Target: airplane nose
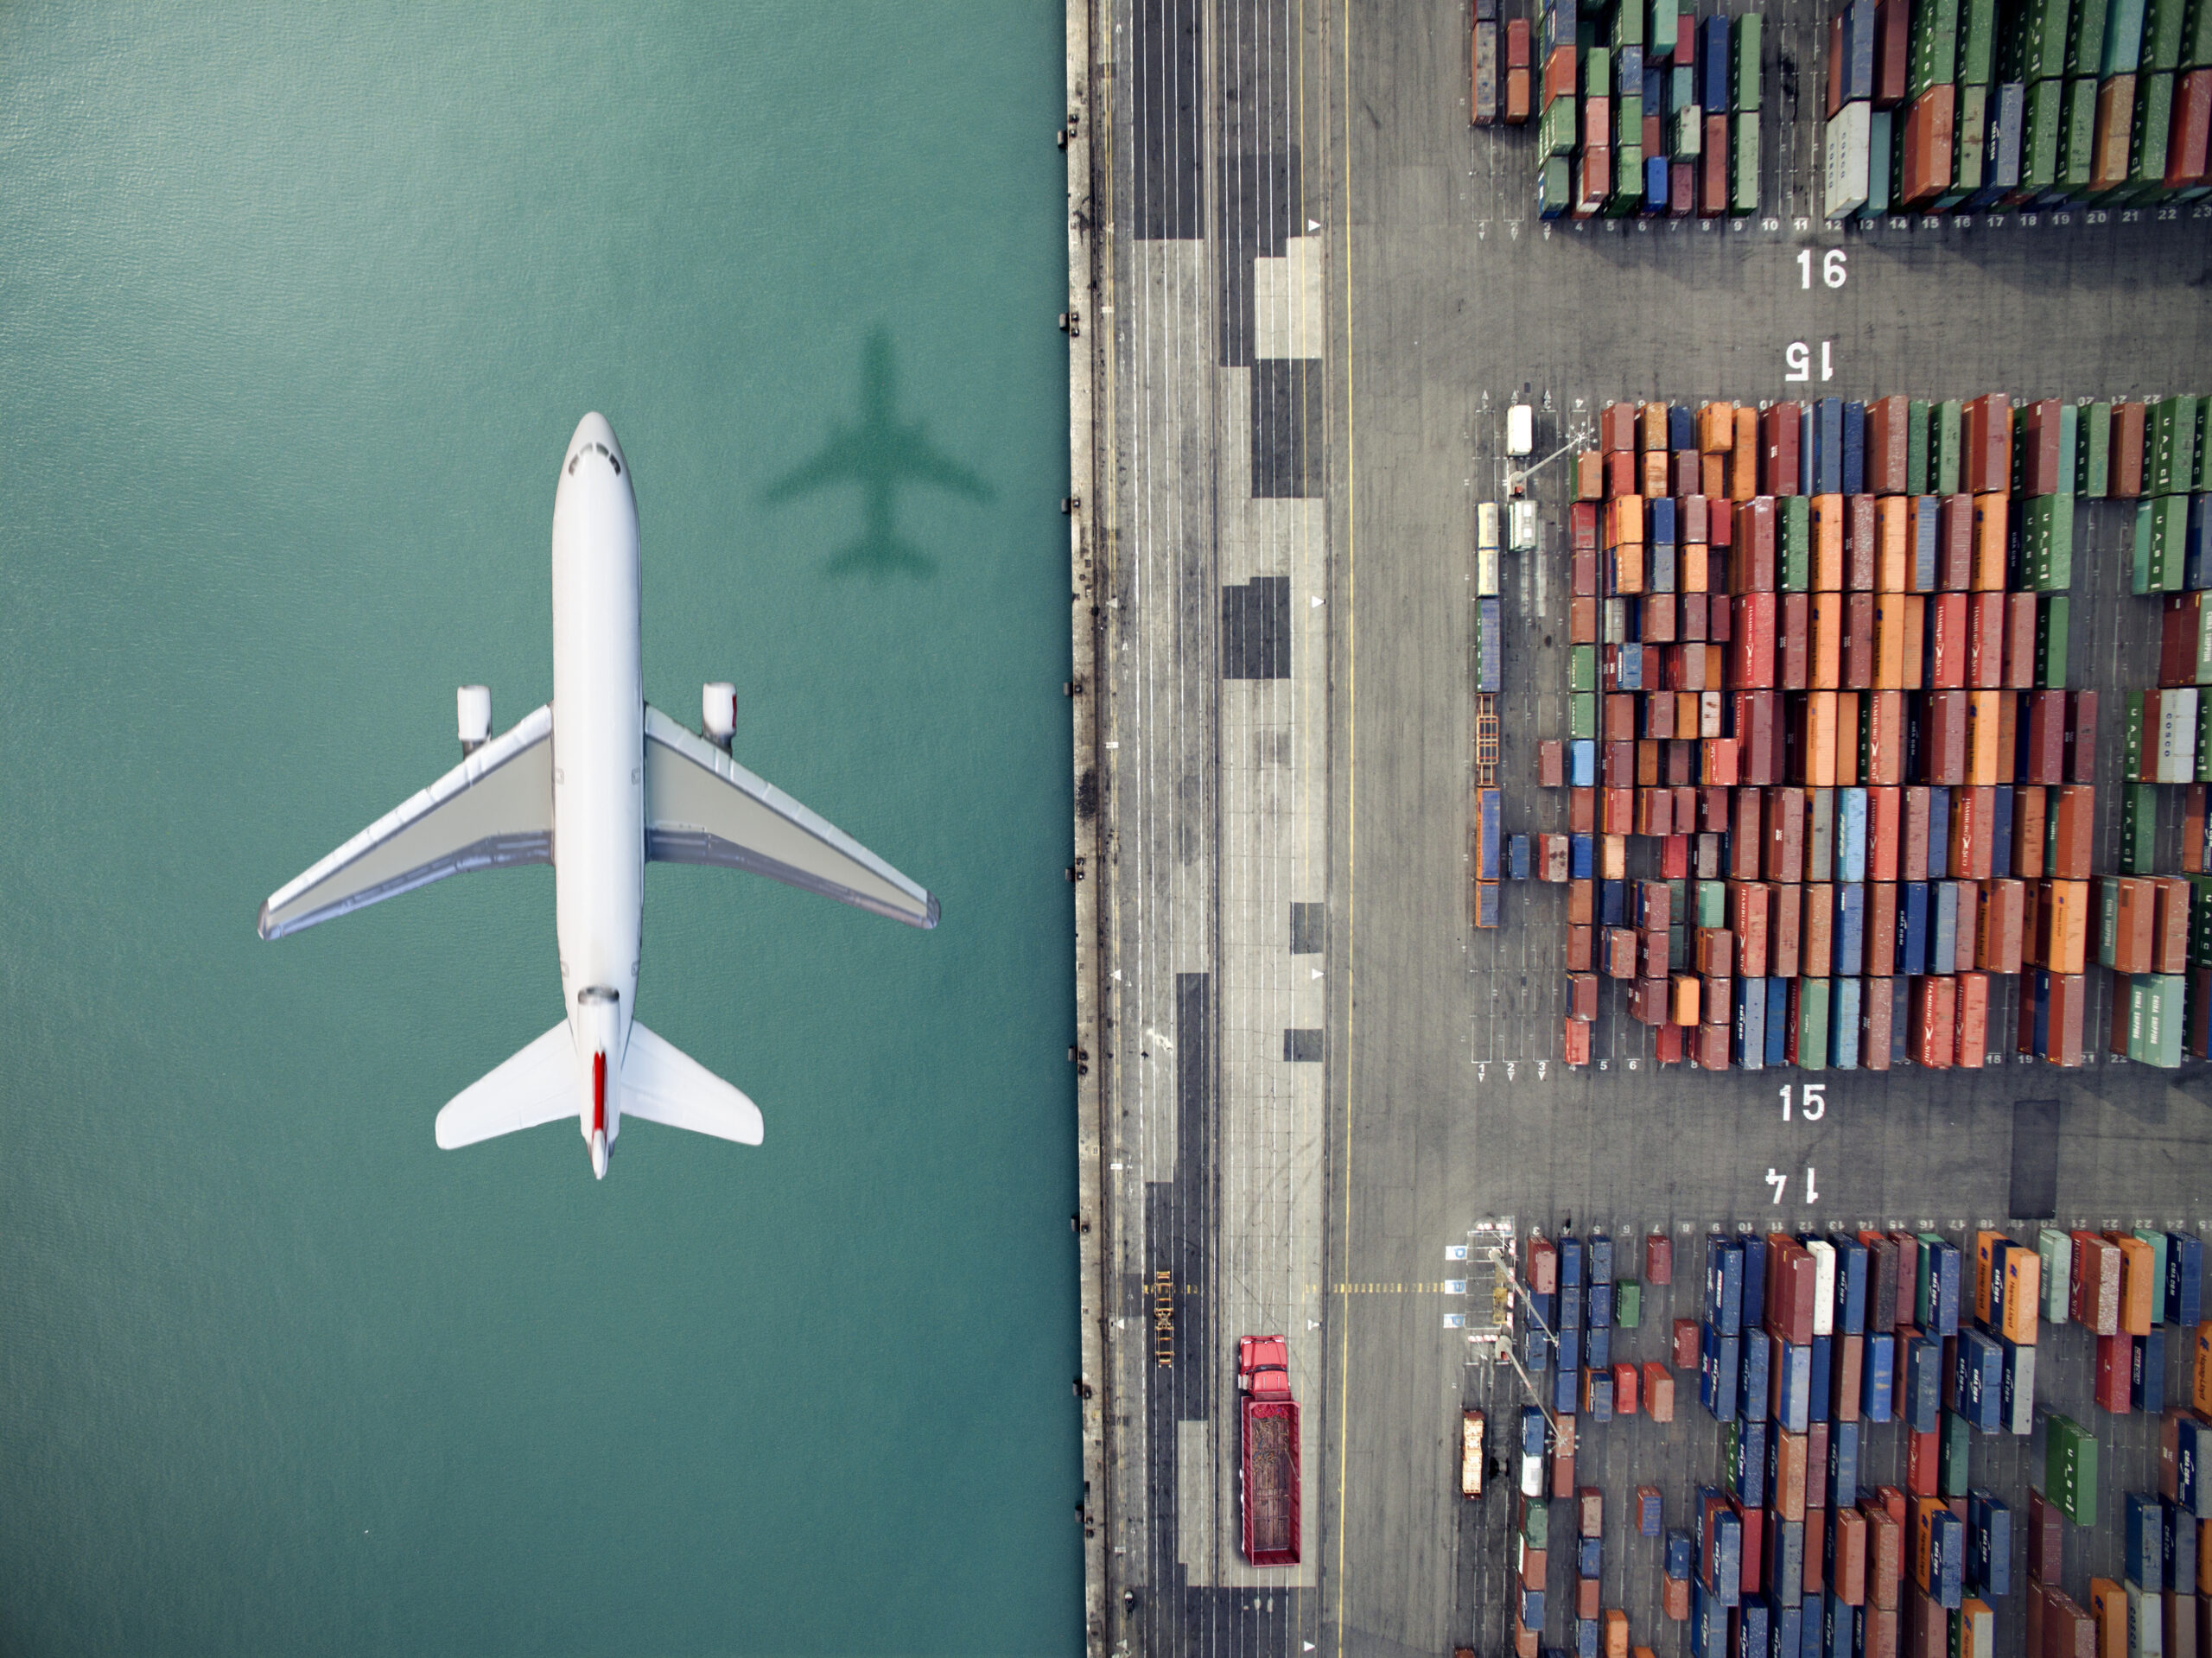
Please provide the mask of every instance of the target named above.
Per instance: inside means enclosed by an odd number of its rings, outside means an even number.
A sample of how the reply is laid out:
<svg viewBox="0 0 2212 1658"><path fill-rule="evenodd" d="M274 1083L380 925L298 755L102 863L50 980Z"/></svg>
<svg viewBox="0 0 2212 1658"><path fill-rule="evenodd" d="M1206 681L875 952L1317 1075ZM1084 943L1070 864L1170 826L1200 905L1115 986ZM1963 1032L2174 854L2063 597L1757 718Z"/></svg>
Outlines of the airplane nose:
<svg viewBox="0 0 2212 1658"><path fill-rule="evenodd" d="M573 455L578 449L598 444L612 453L626 473L628 464L609 422L600 413L594 411L585 414L574 433L567 452Z"/></svg>

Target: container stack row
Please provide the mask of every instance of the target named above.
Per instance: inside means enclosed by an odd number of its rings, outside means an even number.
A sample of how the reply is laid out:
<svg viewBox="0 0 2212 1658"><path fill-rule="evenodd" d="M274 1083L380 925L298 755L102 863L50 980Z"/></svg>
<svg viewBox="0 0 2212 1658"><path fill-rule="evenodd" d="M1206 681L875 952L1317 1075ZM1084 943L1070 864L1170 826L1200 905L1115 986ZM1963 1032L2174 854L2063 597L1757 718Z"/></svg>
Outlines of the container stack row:
<svg viewBox="0 0 2212 1658"><path fill-rule="evenodd" d="M1567 1061L1586 1063L1604 977L1628 982L1630 1015L1654 1029L1657 1058L1708 1068L1980 1066L2005 1034L1989 1028L1993 977L2024 974L2015 1045L2063 1065L2081 1064L2093 871L2098 698L2067 689L2077 410L2052 402L2016 409L1996 393L1967 401L1605 406L1596 448L1579 455L1568 515L1570 675L1567 738L1539 746L1540 782L1569 790L1568 832L1543 837L1538 873L1568 885Z"/></svg>
<svg viewBox="0 0 2212 1658"><path fill-rule="evenodd" d="M2132 206L2203 196L2212 176L2212 0L1847 0L1831 18L1827 44L1823 200L1827 218L2084 204Z"/></svg>
<svg viewBox="0 0 2212 1658"><path fill-rule="evenodd" d="M1671 0L1622 0L1586 11L1573 0L1547 0L1531 64L1529 25L1523 20L1485 21L1481 13L1494 0L1476 0L1473 112L1477 124L1527 122L1533 103L1538 134L1537 199L1543 218L1649 215L1716 217L1754 214L1759 207L1763 33L1759 14L1696 17Z"/></svg>
<svg viewBox="0 0 2212 1658"><path fill-rule="evenodd" d="M1608 1352L1620 1308L1641 1303L1642 1286L1613 1280L1614 1256L1634 1241L1530 1235L1526 1249L1532 1314L1521 1338L1524 1363L1549 1404L1522 1410L1520 1492L1512 1541L1517 1601L1511 1628L1517 1658L1546 1658L1548 1498L1572 1502L1574 1608L1567 1624L1577 1658L1629 1658L1627 1615L1601 1606L1605 1495L1574 1480L1578 1437L1636 1410L1638 1388L1651 1414L1672 1420L1671 1372L1695 1370L1701 1407L1719 1425L1714 1483L1692 1489L1685 1525L1667 1528L1659 1487L1637 1487L1630 1539L1659 1539L1662 1617L1684 1624L1696 1658L1751 1654L1809 1658L1995 1658L1996 1605L2021 1592L2029 1655L2197 1654L2212 1574L2212 1496L2202 1458L2212 1446L2212 1329L2201 1322L2202 1240L2189 1233L2069 1234L2046 1228L2034 1248L1986 1229L1962 1246L1939 1232L1878 1231L1706 1237L1701 1318L1674 1321L1671 1365L1618 1361ZM2126 1583L2092 1579L2086 1611L2060 1589L2065 1525L2097 1526L2098 1445L2094 1432L2064 1413L2036 1411L2037 1340L2044 1324L2085 1324L2098 1335L2100 1404L2111 1343L2132 1352L2139 1407L2163 1415L2159 1491L2126 1497ZM2020 1512L1972 1476L1976 1435L2045 1436L2040 1480ZM2190 1401L2164 1401L2165 1332L2196 1344ZM1642 1240L1648 1281L1671 1282L1671 1242L1658 1233ZM1861 1468L1897 1465L1895 1436L1903 1435L1903 1484L1882 1485ZM2117 1408L2130 1408L2124 1360Z"/></svg>

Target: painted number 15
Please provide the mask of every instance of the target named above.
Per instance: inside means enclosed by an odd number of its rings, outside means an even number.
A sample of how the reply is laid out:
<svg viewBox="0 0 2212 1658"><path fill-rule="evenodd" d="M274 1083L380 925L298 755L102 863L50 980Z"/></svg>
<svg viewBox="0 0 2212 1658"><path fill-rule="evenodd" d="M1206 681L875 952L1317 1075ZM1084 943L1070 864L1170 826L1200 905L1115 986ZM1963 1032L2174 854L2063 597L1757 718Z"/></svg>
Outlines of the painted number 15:
<svg viewBox="0 0 2212 1658"><path fill-rule="evenodd" d="M1785 382L1808 382L1812 378L1812 357L1810 346L1805 341L1793 341L1785 347ZM1833 379L1832 341L1823 340L1819 345L1819 377L1822 383Z"/></svg>
<svg viewBox="0 0 2212 1658"><path fill-rule="evenodd" d="M1818 1121L1825 1115L1825 1083L1806 1083L1797 1091L1796 1106L1805 1121ZM1785 1121L1791 1121L1793 1106L1793 1087L1786 1084L1779 1088L1783 1117Z"/></svg>
<svg viewBox="0 0 2212 1658"><path fill-rule="evenodd" d="M1846 251L1839 248L1827 250L1819 264L1821 282L1830 289L1839 289L1845 285L1847 278ZM1808 291L1813 287L1815 265L1814 250L1808 248L1802 251L1797 257L1801 270L1801 288Z"/></svg>

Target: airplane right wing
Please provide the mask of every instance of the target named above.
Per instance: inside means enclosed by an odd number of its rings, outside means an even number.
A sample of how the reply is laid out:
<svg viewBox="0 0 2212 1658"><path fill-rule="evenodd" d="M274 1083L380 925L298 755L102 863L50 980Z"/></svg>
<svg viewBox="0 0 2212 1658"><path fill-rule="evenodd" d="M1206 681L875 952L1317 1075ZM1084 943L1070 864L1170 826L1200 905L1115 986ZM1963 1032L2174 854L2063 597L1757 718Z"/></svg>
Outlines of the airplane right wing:
<svg viewBox="0 0 2212 1658"><path fill-rule="evenodd" d="M456 767L350 840L270 897L261 907L257 931L270 940L463 871L552 861L552 711L549 704L466 757Z"/></svg>
<svg viewBox="0 0 2212 1658"><path fill-rule="evenodd" d="M938 924L940 906L933 896L815 813L734 762L730 756L648 706L645 723L646 854L651 860L744 869L926 930Z"/></svg>

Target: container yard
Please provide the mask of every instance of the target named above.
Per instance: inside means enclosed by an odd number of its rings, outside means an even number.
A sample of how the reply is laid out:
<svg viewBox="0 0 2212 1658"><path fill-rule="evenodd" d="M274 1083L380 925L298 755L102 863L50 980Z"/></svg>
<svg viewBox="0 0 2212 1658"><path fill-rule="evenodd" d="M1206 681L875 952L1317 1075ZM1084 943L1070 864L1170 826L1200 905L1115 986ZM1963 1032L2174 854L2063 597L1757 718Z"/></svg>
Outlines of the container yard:
<svg viewBox="0 0 2212 1658"><path fill-rule="evenodd" d="M2072 1069L2102 1033L2085 1027L2092 966L2112 972L2110 1053L2165 1067L2212 1054L2212 881L2205 879L2203 774L2212 778L2212 715L2200 723L2195 683L2207 642L2202 534L2212 435L2200 398L2020 404L1990 393L1973 399L1604 404L1592 447L1573 453L1566 524L1568 654L1567 736L1537 742L1538 783L1567 790L1565 831L1544 835L1543 874L1566 888L1567 1064L1589 1064L1596 1009L1610 1004L1652 1032L1652 1058L1706 1070L1980 1068L2000 1049ZM2067 689L2076 518L2098 512L2132 530L2131 592L2162 600L2159 689L2133 693L2105 787L2122 799L2120 867L2097 866L2098 692ZM2160 783L2186 785L2178 867L2160 871ZM2113 926L2124 900L2134 932L2088 961L2092 908ZM1496 842L1497 791L1478 790L1478 846Z"/></svg>
<svg viewBox="0 0 2212 1658"><path fill-rule="evenodd" d="M1503 1627L1475 1626L1476 1649L1589 1654L1797 1652L1823 1655L2197 1653L2212 1602L2212 1496L2201 1468L2212 1436L2212 1327L2203 1324L2201 1231L2010 1224L1755 1231L1751 1227L1522 1231L1510 1253L1512 1362L1483 1366L1470 1380L1491 1416L1514 1413L1522 1452L1512 1500L1464 1508L1465 1535L1478 1554L1462 1592Z"/></svg>
<svg viewBox="0 0 2212 1658"><path fill-rule="evenodd" d="M1093 1653L1556 1654L1624 1658L1943 1655L2196 1651L2160 1487L2160 1434L2198 1384L2186 1308L2143 1321L2142 1289L2212 1228L2212 819L2202 514L2212 200L2042 186L2028 133L2050 100L2119 111L2103 19L2024 20L2025 3L1916 15L1808 0L1694 4L1336 6L1134 0L1071 14L1071 537L1078 1171L1087 1635ZM1284 1427L1298 1506L1249 1502L1240 1338L1281 1331ZM1951 103L1950 166L1916 210L1874 187L1874 115L1889 116L1893 172L1913 105ZM1829 129L1867 131L1867 200L1831 218ZM1705 1305L1708 1238L1736 1280L1734 1309ZM2002 1305L1978 1301L1985 1233Z"/></svg>

